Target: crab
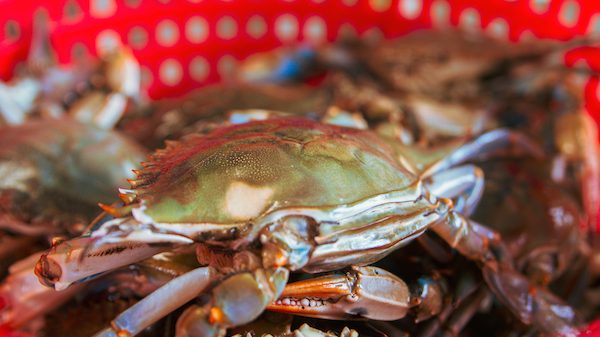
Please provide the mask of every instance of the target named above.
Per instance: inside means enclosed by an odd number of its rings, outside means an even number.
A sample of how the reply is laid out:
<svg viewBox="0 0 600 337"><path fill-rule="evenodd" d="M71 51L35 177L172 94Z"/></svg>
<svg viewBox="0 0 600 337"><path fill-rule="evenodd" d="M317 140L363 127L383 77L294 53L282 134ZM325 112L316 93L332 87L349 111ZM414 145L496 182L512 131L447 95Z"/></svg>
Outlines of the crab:
<svg viewBox="0 0 600 337"><path fill-rule="evenodd" d="M499 97L496 101L496 113L503 124L522 129L545 142L547 155L551 157L553 165L551 175L554 182L573 190L578 194L587 218L585 226L591 234L597 227L600 204L600 147L598 143L598 126L585 106L582 94L589 74L583 70L552 68L542 71L530 71L539 67L537 63L517 67L509 74L507 79L488 84L486 91L495 93Z"/></svg>
<svg viewBox="0 0 600 337"><path fill-rule="evenodd" d="M106 209L116 218L104 223L86 236L58 244L42 256L35 270L41 282L58 290L105 272L181 246L197 245L199 260L211 262L174 279L119 315L110 326L95 336L132 336L173 310L200 296L200 303L191 306L182 314L177 325L178 336L220 336L225 329L252 321L267 308L332 319L363 318L392 320L404 317L410 307L417 304L404 281L389 272L368 266L430 229L463 255L480 264L489 289L523 321L551 333L574 334L577 317L573 310L544 288L535 288L515 270L497 233L467 218L479 200L483 184L482 171L471 165L458 165L476 156L488 155L510 148L528 148L527 140L504 130L491 131L454 150L450 154L419 169L384 139L368 131L323 124L300 118L276 118L217 128L205 135L191 135L181 142L168 143L167 148L156 152L131 181L131 189L122 190L121 197L128 205ZM342 270L348 271L336 277L327 276L286 286L290 272L299 270L314 273ZM223 268L219 260L206 257L226 251L232 267ZM459 202L456 210L452 198Z"/></svg>
<svg viewBox="0 0 600 337"><path fill-rule="evenodd" d="M96 202L110 203L114 200L113 190L121 184L121 180L131 177L131 170L141 159L145 152L140 145L111 130L123 114L128 100L137 100L139 95L139 65L129 50L125 48L111 51L102 56L101 62L82 62L70 67L58 65L50 40L50 24L47 12L41 9L35 12L30 50L24 71L7 86L0 83L0 171L2 175L0 183L0 228L15 234L51 238L55 235L73 236L81 234L85 225L98 214ZM5 257L8 252L0 252L0 257Z"/></svg>
<svg viewBox="0 0 600 337"><path fill-rule="evenodd" d="M550 179L548 164L535 160L522 158L518 160L494 160L480 165L486 173L486 191L473 217L501 233L517 263L536 283L547 284L556 279L563 273L573 267L574 260L587 254L586 233L582 230L585 217L575 197ZM525 211L519 206L526 202L530 205Z"/></svg>
<svg viewBox="0 0 600 337"><path fill-rule="evenodd" d="M163 145L165 140L179 138L183 135L200 131L205 128L207 124L221 124L227 113L234 110L259 109L273 111L284 110L289 113L300 115L322 115L330 104L327 90L315 89L300 85L283 87L271 85L229 84L219 84L206 87L193 91L181 98L159 100L133 111L124 117L120 124L121 128L140 142L152 148L156 148Z"/></svg>
<svg viewBox="0 0 600 337"><path fill-rule="evenodd" d="M131 177L131 171L143 157L144 150L133 142L114 132L99 129L67 119L31 121L19 126L0 128L0 170L2 174L0 181L0 194L3 200L0 210L0 229L24 235L54 235L64 233L81 234L85 225L98 214L96 202L111 203L114 198L114 191L127 177Z"/></svg>
<svg viewBox="0 0 600 337"><path fill-rule="evenodd" d="M141 100L140 87L140 67L131 50L124 47L110 49L101 51L99 60L93 59L86 54L76 54L74 64L67 66L58 64L55 53L51 45L50 34L51 23L45 10L40 9L35 12L30 49L25 68L6 85L0 81L0 125L17 125L34 118L58 118L68 116L83 123L92 124L104 129L112 129L125 113L129 106L139 104Z"/></svg>
<svg viewBox="0 0 600 337"><path fill-rule="evenodd" d="M113 131L104 130L69 119L27 121L22 125L0 128L0 220L0 236L3 240L3 249L0 253L0 260L7 264L1 271L3 277L7 269L10 273L0 286L0 324L16 324L50 308L76 293L75 289L57 296L37 282L33 268L43 251L53 242L82 235L88 224L99 212L97 205L98 201L109 204L115 201L114 190L124 182L127 177L132 177L131 171L143 158L145 151L134 142ZM15 264L9 268L9 264L18 260Z"/></svg>

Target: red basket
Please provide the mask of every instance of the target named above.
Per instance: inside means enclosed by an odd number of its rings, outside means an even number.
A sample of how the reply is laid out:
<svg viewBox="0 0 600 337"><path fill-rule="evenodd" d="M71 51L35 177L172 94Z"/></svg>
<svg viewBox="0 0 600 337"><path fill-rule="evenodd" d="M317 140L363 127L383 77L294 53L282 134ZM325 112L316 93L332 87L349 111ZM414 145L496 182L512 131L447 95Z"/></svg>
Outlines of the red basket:
<svg viewBox="0 0 600 337"><path fill-rule="evenodd" d="M378 34L386 38L393 38L414 30L457 26L470 30L481 30L487 34L513 41L540 38L567 40L575 37L595 34L600 36L600 3L596 0L529 0L525 1L487 0L251 0L238 1L216 0L55 0L46 2L15 0L0 0L0 79L10 79L16 65L25 60L31 40L33 13L42 6L48 13L51 23L51 39L60 63L69 64L74 56L82 53L97 54L100 49L122 43L130 45L143 68L143 84L152 98L179 96L199 86L220 81L225 74L235 69L236 63L252 54L300 41L311 44L319 44L335 40L342 32L353 31L358 35ZM600 72L600 48L584 47L565 53L565 63L569 66L586 64L592 69ZM585 108L600 125L600 76L592 74L585 85ZM585 336L600 336L600 332L592 332Z"/></svg>
<svg viewBox="0 0 600 337"><path fill-rule="evenodd" d="M33 13L42 6L50 15L52 43L61 63L69 64L74 55L84 53L97 54L98 50L112 44L125 43L129 45L144 67L144 84L153 98L169 97L183 94L196 87L218 81L240 61L252 54L299 41L316 44L335 40L340 32L352 30L359 35L378 34L389 39L419 29L459 26L465 29L478 30L514 41L537 38L566 40L574 37L600 33L600 4L595 0L533 0L529 1L427 0L247 0L243 1L203 0L176 1L172 0L56 0L43 5L36 1L0 0L0 24L0 78L9 79L15 66L26 58L31 36ZM586 63L595 70L600 70L600 51L595 48L580 48L565 54L565 64ZM600 106L597 76L591 76L586 92L587 107L599 121Z"/></svg>

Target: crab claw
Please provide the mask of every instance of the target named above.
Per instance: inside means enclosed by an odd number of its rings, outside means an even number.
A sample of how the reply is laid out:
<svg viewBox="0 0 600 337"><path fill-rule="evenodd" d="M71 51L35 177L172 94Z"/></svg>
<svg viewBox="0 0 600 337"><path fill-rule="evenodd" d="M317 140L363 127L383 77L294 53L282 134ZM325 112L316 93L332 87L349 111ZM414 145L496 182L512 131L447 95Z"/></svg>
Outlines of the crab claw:
<svg viewBox="0 0 600 337"><path fill-rule="evenodd" d="M577 336L577 330L574 326L581 322L575 311L561 299L542 287L532 287L528 279L519 273L515 272L513 268L502 263L488 262L483 268L483 274L489 286L496 294L501 294L496 297L515 313L524 323L534 324L543 332L549 334L557 334L561 336Z"/></svg>
<svg viewBox="0 0 600 337"><path fill-rule="evenodd" d="M151 246L145 243L129 242L108 243L100 245L95 245L95 239L83 236L57 244L41 256L35 268L35 272L41 283L59 290L65 289L74 282L80 282L107 271L148 258L167 249L163 247Z"/></svg>
<svg viewBox="0 0 600 337"><path fill-rule="evenodd" d="M328 275L292 283L287 285L279 299L267 307L268 310L304 316L333 319L364 318L379 320L395 320L404 317L412 305L410 291L406 283L396 276L382 269L375 267L354 267L344 275Z"/></svg>
<svg viewBox="0 0 600 337"><path fill-rule="evenodd" d="M41 253L37 253L29 257L16 263L11 267L10 274L0 286L0 324L9 326L12 328L18 328L28 323L34 318L47 312L57 307L71 298L81 289L81 285L72 287L65 291L59 292L44 286L38 282L37 278L33 271L35 264Z"/></svg>

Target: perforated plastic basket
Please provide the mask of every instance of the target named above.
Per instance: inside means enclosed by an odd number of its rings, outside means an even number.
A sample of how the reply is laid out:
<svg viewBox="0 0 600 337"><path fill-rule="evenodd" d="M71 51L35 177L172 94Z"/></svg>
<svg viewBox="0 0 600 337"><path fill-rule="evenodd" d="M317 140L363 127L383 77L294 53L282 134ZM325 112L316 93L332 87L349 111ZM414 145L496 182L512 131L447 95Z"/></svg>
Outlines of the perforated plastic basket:
<svg viewBox="0 0 600 337"><path fill-rule="evenodd" d="M0 78L9 79L16 64L25 59L30 41L32 17L36 9L44 7L50 15L52 42L60 62L68 63L75 57L84 53L96 54L98 49L117 43L129 44L144 67L144 82L153 98L179 95L199 86L217 81L239 61L251 54L298 41L317 43L334 40L344 30L354 30L358 35L379 34L387 38L393 38L417 29L443 29L450 26L460 26L466 29L478 30L514 41L537 38L568 39L589 34L600 34L600 3L596 0L533 0L529 1L477 0L274 0L247 0L243 1L201 0L178 1L170 0L55 0L46 3L24 0L0 0ZM586 62L595 69L600 69L600 53L598 49L588 48L567 53L566 63ZM588 108L597 118L600 107L597 77L591 77L587 89Z"/></svg>

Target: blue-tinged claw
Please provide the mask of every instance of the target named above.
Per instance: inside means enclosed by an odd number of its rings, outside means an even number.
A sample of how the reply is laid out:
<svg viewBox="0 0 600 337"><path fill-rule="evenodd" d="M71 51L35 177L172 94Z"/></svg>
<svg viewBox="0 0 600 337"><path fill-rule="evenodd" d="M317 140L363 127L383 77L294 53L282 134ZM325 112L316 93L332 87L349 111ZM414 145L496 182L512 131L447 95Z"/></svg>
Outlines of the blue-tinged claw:
<svg viewBox="0 0 600 337"><path fill-rule="evenodd" d="M210 321L228 326L238 326L249 322L255 319L263 312L267 305L271 303L278 298L286 284L289 272L283 268L271 270L259 269L253 273L248 272L237 274L228 278L214 288L213 292L214 304L210 311Z"/></svg>
<svg viewBox="0 0 600 337"><path fill-rule="evenodd" d="M275 300L281 293L288 279L289 272L285 268L268 269L259 269L253 272L242 272L229 277L216 286L212 292L212 299L205 307L193 306L187 309L177 322L177 337L207 337L220 336L225 329L245 324L254 320L263 312L267 305Z"/></svg>

